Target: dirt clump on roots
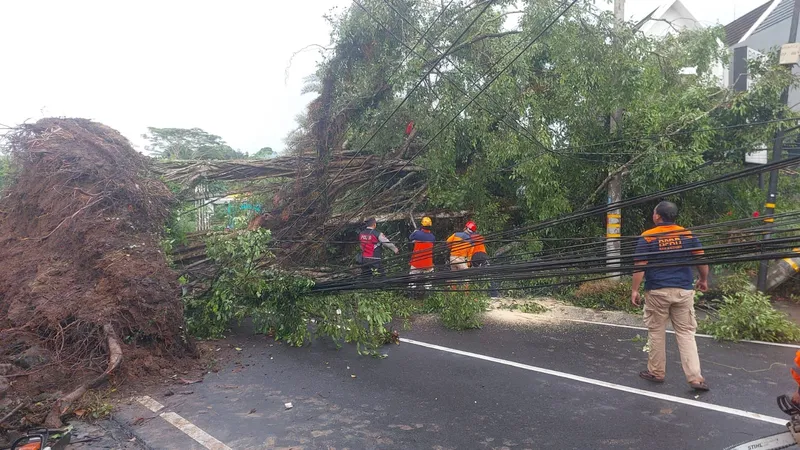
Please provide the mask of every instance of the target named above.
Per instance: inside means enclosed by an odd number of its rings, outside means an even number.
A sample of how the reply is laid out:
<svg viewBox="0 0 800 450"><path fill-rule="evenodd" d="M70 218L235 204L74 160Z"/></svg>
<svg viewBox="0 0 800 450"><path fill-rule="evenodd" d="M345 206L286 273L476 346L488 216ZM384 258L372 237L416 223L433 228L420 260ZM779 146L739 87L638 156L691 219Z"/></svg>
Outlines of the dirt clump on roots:
<svg viewBox="0 0 800 450"><path fill-rule="evenodd" d="M182 357L194 355L194 346L184 335L183 305L176 277L159 246L173 197L166 185L150 175L148 158L136 152L120 133L102 124L83 119L48 119L20 126L5 136L6 150L11 154L15 181L0 194L0 422L0 430L42 424L54 428L86 390L100 386L111 378L114 382L158 373Z"/></svg>

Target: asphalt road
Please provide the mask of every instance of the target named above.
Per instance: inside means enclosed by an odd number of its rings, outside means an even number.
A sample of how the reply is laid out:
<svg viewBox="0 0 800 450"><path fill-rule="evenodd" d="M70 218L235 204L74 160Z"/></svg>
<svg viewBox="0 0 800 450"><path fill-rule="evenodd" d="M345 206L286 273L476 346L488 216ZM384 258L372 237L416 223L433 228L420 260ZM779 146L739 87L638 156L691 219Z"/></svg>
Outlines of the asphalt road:
<svg viewBox="0 0 800 450"><path fill-rule="evenodd" d="M385 347L386 359L359 356L352 346L338 350L329 342L317 342L305 348L290 348L263 336L239 335L232 344L241 348L234 361L191 388L192 394L163 397L164 392L145 392L164 406L163 410L175 413L231 449L291 448L296 449L716 449L783 430L773 421L783 419L774 398L794 388L787 370L795 349L746 343L733 344L698 338L704 374L713 391L697 396L685 383L673 335L668 340L668 382L656 386L635 376L646 367L642 330L578 323L561 322L523 325L487 323L482 330L451 332L434 323L416 323L412 330L401 333L404 339L441 346L444 350L407 342ZM122 409L116 419L128 424L140 439L154 449L214 449L214 443L201 445L136 402ZM131 424L140 417L154 417L141 424Z"/></svg>

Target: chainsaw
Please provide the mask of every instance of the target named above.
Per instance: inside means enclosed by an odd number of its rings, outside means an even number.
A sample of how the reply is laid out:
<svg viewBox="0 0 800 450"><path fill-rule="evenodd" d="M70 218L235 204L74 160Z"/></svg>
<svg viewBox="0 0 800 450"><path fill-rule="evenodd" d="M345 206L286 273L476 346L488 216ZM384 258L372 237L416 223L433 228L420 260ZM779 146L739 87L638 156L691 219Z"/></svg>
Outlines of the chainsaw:
<svg viewBox="0 0 800 450"><path fill-rule="evenodd" d="M36 429L28 431L25 435L15 440L10 449L11 450L63 450L70 443L71 435L71 427L64 429Z"/></svg>
<svg viewBox="0 0 800 450"><path fill-rule="evenodd" d="M777 398L778 405L783 412L790 416L790 420L786 425L788 430L784 432L764 437L727 448L726 450L778 450L788 448L795 448L800 447L800 408L793 403L788 395L782 395Z"/></svg>

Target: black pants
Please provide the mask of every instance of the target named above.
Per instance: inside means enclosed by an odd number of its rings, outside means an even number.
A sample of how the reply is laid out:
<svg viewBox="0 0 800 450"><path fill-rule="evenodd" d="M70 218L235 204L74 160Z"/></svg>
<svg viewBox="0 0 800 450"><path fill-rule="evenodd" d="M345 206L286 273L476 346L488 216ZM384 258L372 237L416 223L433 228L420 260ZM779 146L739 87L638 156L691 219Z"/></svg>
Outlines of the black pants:
<svg viewBox="0 0 800 450"><path fill-rule="evenodd" d="M482 256L474 255L471 261L471 267L486 267L490 266L488 257L481 255ZM491 297L499 297L498 287L496 281L490 279L489 286L489 293Z"/></svg>
<svg viewBox="0 0 800 450"><path fill-rule="evenodd" d="M384 268L382 264L381 259L365 258L364 257L362 265L362 271L361 275L363 279L368 280L374 277L381 277L385 275Z"/></svg>

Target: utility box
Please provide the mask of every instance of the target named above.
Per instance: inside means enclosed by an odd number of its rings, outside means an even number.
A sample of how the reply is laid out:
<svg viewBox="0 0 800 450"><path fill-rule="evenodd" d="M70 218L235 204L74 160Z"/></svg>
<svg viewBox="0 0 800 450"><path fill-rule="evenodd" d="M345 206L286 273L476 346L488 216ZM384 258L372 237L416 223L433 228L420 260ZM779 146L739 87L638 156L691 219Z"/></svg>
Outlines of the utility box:
<svg viewBox="0 0 800 450"><path fill-rule="evenodd" d="M768 160L768 155L767 151L766 146L760 145L758 150L745 154L745 163L750 164L757 164L762 165L767 164Z"/></svg>
<svg viewBox="0 0 800 450"><path fill-rule="evenodd" d="M788 43L781 46L779 63L782 65L792 65L800 63L800 43Z"/></svg>
<svg viewBox="0 0 800 450"><path fill-rule="evenodd" d="M761 151L750 152L745 155L745 162L749 164L753 164L764 165L768 163L768 157L767 150L759 150Z"/></svg>

